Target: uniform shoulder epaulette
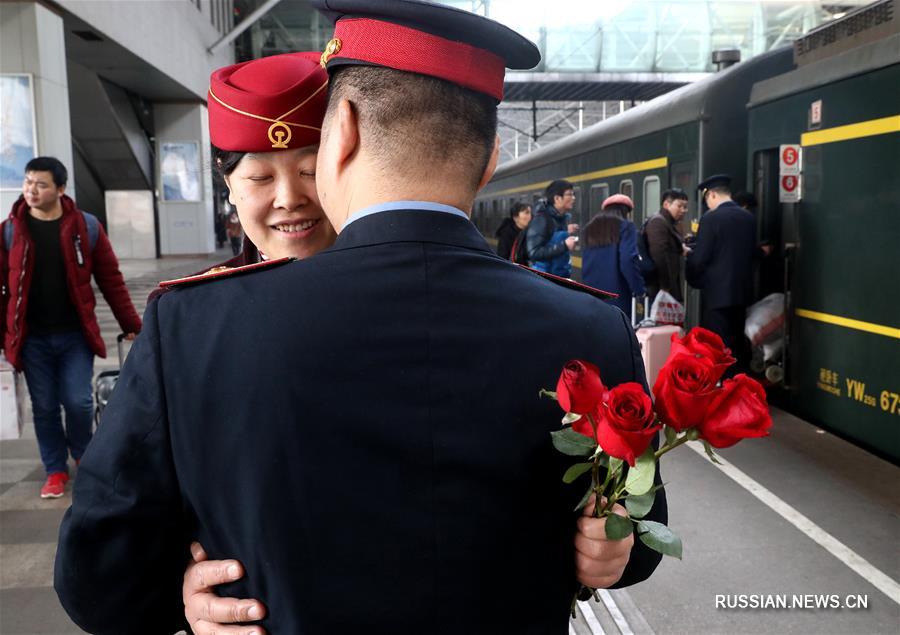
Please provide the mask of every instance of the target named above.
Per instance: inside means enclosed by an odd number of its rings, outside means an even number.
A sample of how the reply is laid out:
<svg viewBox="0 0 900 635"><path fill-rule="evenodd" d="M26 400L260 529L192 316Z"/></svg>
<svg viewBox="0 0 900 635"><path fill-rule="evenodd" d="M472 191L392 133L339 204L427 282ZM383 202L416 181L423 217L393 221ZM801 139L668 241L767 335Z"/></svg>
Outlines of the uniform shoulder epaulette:
<svg viewBox="0 0 900 635"><path fill-rule="evenodd" d="M229 278L260 270L268 269L294 261L297 258L289 257L267 260L256 263L236 267L218 266L198 274L176 279L163 281L159 282L159 287L164 290L186 286L225 278Z"/></svg>
<svg viewBox="0 0 900 635"><path fill-rule="evenodd" d="M594 288L570 279L561 277L520 264L518 266L543 278L569 289L586 293L603 300L617 298L618 294Z"/></svg>

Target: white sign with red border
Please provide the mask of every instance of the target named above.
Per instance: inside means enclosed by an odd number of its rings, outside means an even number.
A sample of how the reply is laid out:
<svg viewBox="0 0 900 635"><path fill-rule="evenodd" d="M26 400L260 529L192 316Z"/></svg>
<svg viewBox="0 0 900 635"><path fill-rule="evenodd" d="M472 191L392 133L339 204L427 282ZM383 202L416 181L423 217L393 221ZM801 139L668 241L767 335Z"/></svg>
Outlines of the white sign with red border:
<svg viewBox="0 0 900 635"><path fill-rule="evenodd" d="M786 144L780 146L779 156L780 160L780 167L779 172L781 176L788 175L801 175L802 153L800 144Z"/></svg>
<svg viewBox="0 0 900 635"><path fill-rule="evenodd" d="M779 179L779 201L782 203L795 203L801 201L801 175L796 175L788 174L786 175L781 175Z"/></svg>

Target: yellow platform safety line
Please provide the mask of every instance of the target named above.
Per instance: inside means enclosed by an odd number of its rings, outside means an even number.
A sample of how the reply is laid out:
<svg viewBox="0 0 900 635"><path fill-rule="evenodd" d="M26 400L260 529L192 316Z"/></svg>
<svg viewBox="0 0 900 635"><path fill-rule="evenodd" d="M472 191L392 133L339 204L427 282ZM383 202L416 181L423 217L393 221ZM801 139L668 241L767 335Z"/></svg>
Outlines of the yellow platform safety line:
<svg viewBox="0 0 900 635"><path fill-rule="evenodd" d="M895 115L878 119L805 133L801 135L801 145L805 147L855 139L891 133L900 132L900 115Z"/></svg>
<svg viewBox="0 0 900 635"><path fill-rule="evenodd" d="M835 325L894 338L895 339L900 339L900 328L896 328L862 321L804 309L796 309L795 314L800 317Z"/></svg>
<svg viewBox="0 0 900 635"><path fill-rule="evenodd" d="M601 170L570 176L560 177L565 180L576 183L607 177L658 169L668 167L668 157L661 157L655 159L617 166ZM545 181L512 188L489 194L487 196L498 196L513 193L544 189L552 182Z"/></svg>

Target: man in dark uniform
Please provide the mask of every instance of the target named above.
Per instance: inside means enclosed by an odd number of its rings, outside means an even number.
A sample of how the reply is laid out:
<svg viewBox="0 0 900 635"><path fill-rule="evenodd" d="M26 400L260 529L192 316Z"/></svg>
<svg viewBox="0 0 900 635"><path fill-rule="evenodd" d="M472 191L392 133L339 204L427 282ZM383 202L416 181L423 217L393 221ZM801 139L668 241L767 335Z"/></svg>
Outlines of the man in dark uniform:
<svg viewBox="0 0 900 635"><path fill-rule="evenodd" d="M573 508L584 489L564 485L560 478L569 461L551 447L549 432L559 427L559 406L537 395L541 387L553 387L565 361L578 357L597 364L607 385L645 380L638 344L624 315L593 296L561 286L495 256L468 218L476 192L490 177L497 159L496 116L505 67L530 68L540 60L534 45L493 21L448 7L404 1L313 0L339 21L323 57L333 78L316 171L322 205L339 235L334 247L311 258L200 282L163 294L148 306L143 334L132 350L95 441L85 456L70 509L61 528L55 582L62 604L79 625L93 633L165 633L183 627L181 585L191 539L199 540L211 556L241 559L247 575L223 593L262 599L269 612L263 624L271 633L567 633L569 603L575 587ZM651 575L660 557L631 537L596 545L610 564L602 585L631 585ZM666 522L665 495L659 491L649 519ZM497 610L511 592L522 611ZM230 399L220 399L220 385L234 387ZM225 336L241 347L221 347Z"/></svg>
<svg viewBox="0 0 900 635"><path fill-rule="evenodd" d="M686 259L686 276L690 285L702 290L700 326L719 334L738 360L732 371L748 368L749 352L744 335L746 308L752 301L753 285L753 266L756 249L756 223L752 214L731 201L730 177L726 175L714 175L699 184L700 198L710 210L701 217L696 243Z"/></svg>

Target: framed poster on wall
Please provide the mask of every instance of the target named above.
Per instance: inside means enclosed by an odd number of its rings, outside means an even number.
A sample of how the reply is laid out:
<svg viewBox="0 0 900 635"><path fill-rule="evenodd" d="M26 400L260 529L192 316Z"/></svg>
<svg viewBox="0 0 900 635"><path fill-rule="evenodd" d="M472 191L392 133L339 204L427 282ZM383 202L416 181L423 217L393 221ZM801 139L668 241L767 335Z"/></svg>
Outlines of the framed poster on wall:
<svg viewBox="0 0 900 635"><path fill-rule="evenodd" d="M202 186L200 178L199 149L199 142L192 141L188 142L161 142L160 169L163 201L171 202L197 202L202 200Z"/></svg>
<svg viewBox="0 0 900 635"><path fill-rule="evenodd" d="M0 74L0 190L21 190L25 166L29 160L38 156L37 147L32 75L28 74Z"/></svg>

